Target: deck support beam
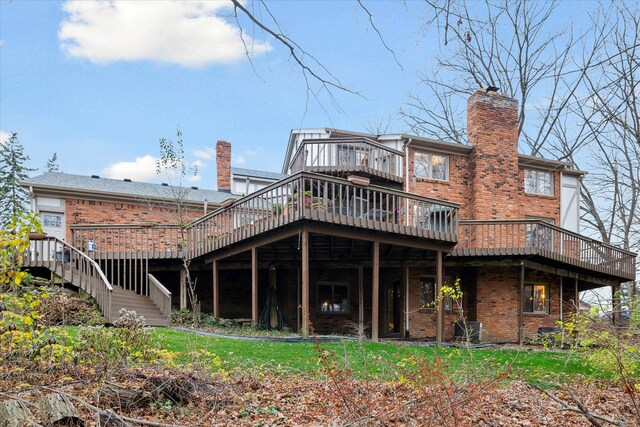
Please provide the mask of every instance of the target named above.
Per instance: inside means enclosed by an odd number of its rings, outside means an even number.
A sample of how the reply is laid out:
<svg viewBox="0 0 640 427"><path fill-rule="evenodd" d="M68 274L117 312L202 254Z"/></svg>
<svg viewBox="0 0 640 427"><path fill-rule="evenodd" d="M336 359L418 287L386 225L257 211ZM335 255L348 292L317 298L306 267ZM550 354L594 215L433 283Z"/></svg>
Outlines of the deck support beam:
<svg viewBox="0 0 640 427"><path fill-rule="evenodd" d="M254 328L258 326L258 264L257 249L254 245L251 249L251 262L252 266L251 271L251 296L252 318L252 325Z"/></svg>
<svg viewBox="0 0 640 427"><path fill-rule="evenodd" d="M373 254L372 277L372 342L378 342L379 309L379 261L380 245L379 241L373 241Z"/></svg>
<svg viewBox="0 0 640 427"><path fill-rule="evenodd" d="M443 280L443 251L437 251L436 274L436 291L437 305L436 336L436 343L439 347L444 342L444 323L445 317L444 296L442 292Z"/></svg>
<svg viewBox="0 0 640 427"><path fill-rule="evenodd" d="M302 290L301 294L302 318L302 334L303 338L308 338L309 334L309 233L307 229L303 227L301 238L302 244L301 265L301 272Z"/></svg>
<svg viewBox="0 0 640 427"><path fill-rule="evenodd" d="M524 323L524 293L525 271L525 267L524 263L521 263L520 274L519 292L518 293L519 297L518 306L518 327L517 332L518 344L522 345L524 338L524 333L523 329Z"/></svg>
<svg viewBox="0 0 640 427"><path fill-rule="evenodd" d="M213 301L213 314L214 318L219 318L219 276L218 261L214 260L212 264L212 269Z"/></svg>

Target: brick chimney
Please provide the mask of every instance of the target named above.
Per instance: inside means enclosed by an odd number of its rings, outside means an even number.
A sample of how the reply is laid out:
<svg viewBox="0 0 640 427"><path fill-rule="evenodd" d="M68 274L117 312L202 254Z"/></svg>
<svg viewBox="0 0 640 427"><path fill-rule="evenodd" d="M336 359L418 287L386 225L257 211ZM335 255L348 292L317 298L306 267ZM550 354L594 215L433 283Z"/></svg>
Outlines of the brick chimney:
<svg viewBox="0 0 640 427"><path fill-rule="evenodd" d="M216 155L217 177L217 185L218 191L227 192L231 192L231 144L224 140L218 140L216 146Z"/></svg>
<svg viewBox="0 0 640 427"><path fill-rule="evenodd" d="M479 89L467 101L467 127L468 139L473 145L469 166L470 178L469 212L473 219L479 220L508 219L519 219L517 198L519 189L518 166L518 102L514 99L496 92Z"/></svg>

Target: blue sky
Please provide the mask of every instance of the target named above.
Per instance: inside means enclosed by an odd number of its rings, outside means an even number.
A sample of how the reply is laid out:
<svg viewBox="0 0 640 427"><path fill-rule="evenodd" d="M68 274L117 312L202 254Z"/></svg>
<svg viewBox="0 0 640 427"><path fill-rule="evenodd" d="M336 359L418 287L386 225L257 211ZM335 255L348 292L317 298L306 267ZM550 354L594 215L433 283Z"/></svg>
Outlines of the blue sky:
<svg viewBox="0 0 640 427"><path fill-rule="evenodd" d="M400 68L369 25L368 18L355 2L273 2L269 6L289 35L330 69L347 86L361 93L361 97L334 91L335 103L322 92L319 101L309 99L303 77L284 48L261 33L249 31L246 41L253 42L253 67L244 54L233 19L214 16L230 14L224 3L192 3L186 8L166 3L132 2L126 8L103 3L40 1L0 1L0 129L4 134L15 131L31 159L30 165L44 171L45 162L56 151L63 172L159 181L153 172L153 158L159 154L158 138L174 138L177 124L182 128L187 160L199 163L198 185L209 188L215 186L215 172L211 150L219 138L233 143L233 165L279 172L290 129L300 127L332 127L363 131L389 121L389 132L406 130L397 112L417 83L417 70L428 68L439 42L421 34L421 3L379 2L367 3L388 44L394 49L404 69ZM208 19L193 25L193 17Z"/></svg>

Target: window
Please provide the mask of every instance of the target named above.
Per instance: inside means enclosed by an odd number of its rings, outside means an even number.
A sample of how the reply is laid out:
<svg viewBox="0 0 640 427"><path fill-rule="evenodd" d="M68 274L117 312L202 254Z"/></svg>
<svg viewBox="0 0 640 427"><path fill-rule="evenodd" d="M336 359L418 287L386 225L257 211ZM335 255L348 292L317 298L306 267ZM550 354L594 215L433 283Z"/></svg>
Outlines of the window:
<svg viewBox="0 0 640 427"><path fill-rule="evenodd" d="M551 250L553 246L553 238L552 229L543 225L545 224L526 224L525 232L526 246L529 247L533 247L547 250ZM551 218L538 217L526 216L527 219L539 220L553 225L555 221Z"/></svg>
<svg viewBox="0 0 640 427"><path fill-rule="evenodd" d="M421 309L436 309L436 281L435 276L421 275L419 279L419 288L420 294L419 301ZM451 311L453 304L452 298L446 294L444 303L446 311ZM452 282L449 277L445 277L444 284L447 285Z"/></svg>
<svg viewBox="0 0 640 427"><path fill-rule="evenodd" d="M448 180L449 164L449 160L448 155L424 152L415 152L414 159L414 174L416 178L432 179L445 181Z"/></svg>
<svg viewBox="0 0 640 427"><path fill-rule="evenodd" d="M551 171L546 171L525 169L525 180L524 184L526 193L542 195L553 195L553 177Z"/></svg>
<svg viewBox="0 0 640 427"><path fill-rule="evenodd" d="M351 307L349 293L349 283L322 282L318 282L317 291L318 311L321 313L338 313L349 314Z"/></svg>
<svg viewBox="0 0 640 427"><path fill-rule="evenodd" d="M42 222L44 227L51 227L60 228L62 225L62 217L61 215L57 215L43 214L42 217Z"/></svg>
<svg viewBox="0 0 640 427"><path fill-rule="evenodd" d="M543 284L525 284L523 298L523 312L535 314L548 314L548 293L547 286Z"/></svg>

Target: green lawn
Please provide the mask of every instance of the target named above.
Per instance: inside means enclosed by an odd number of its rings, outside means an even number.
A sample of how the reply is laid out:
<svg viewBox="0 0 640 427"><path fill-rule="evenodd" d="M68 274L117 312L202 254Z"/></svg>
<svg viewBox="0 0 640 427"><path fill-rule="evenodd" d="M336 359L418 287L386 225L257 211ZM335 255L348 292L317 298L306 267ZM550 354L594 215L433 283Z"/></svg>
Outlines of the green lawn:
<svg viewBox="0 0 640 427"><path fill-rule="evenodd" d="M206 336L168 329L157 328L152 331L155 344L166 350L179 353L178 363L187 363L199 360L206 365L207 360L216 359L218 367L226 369L234 368L291 372L302 372L321 375L324 370L319 360L319 351L326 351L336 356L334 360L351 369L358 378L367 375L383 379L397 379L398 373L411 368L413 358L424 358L429 361L441 358L450 372L461 376L468 375L472 372L486 378L509 369L513 378L521 378L533 381L552 381L576 375L597 375L587 362L566 352L544 351L521 351L506 349L477 349L473 350L408 346L389 343L359 343L351 341L339 343L322 343L318 345L311 343L290 343L243 340ZM200 352L200 356L194 356L194 352Z"/></svg>

